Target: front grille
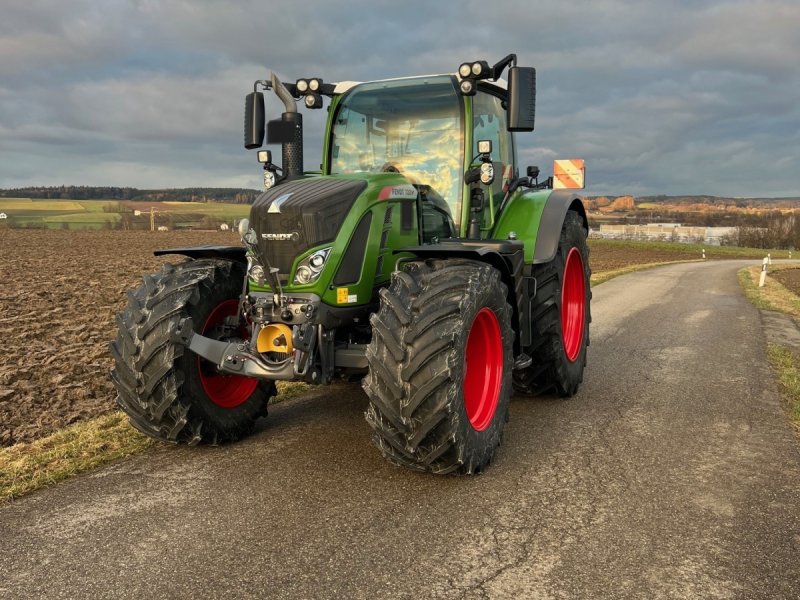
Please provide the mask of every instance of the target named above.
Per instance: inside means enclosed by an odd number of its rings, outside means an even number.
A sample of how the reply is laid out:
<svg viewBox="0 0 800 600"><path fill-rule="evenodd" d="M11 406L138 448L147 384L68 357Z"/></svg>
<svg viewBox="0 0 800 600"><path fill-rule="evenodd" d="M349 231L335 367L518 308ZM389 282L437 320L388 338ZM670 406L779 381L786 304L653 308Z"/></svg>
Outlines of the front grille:
<svg viewBox="0 0 800 600"><path fill-rule="evenodd" d="M345 218L359 194L363 191L367 184L362 180L347 180L323 177L316 177L294 181L276 186L260 195L251 208L250 220L258 236L259 251L269 262L271 266L277 268L280 276L287 277L295 258L310 248L334 241ZM268 212L274 203L273 212ZM273 239L264 238L265 234Z"/></svg>

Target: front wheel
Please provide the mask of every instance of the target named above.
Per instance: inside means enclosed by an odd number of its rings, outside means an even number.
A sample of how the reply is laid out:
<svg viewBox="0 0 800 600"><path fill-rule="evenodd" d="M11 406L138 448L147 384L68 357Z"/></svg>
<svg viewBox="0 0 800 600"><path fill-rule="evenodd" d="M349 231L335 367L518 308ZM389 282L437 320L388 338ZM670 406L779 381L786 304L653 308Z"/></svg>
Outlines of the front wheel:
<svg viewBox="0 0 800 600"><path fill-rule="evenodd" d="M519 392L531 394L554 390L559 395L567 397L574 395L583 379L589 336L591 289L586 234L581 217L575 211L569 211L565 217L555 258L547 263L534 265L533 275L537 284L537 292L532 304L533 344L527 351L532 358L531 366L514 372L514 387Z"/></svg>
<svg viewBox="0 0 800 600"><path fill-rule="evenodd" d="M371 319L373 335L367 350L369 372L363 384L370 401L365 417L374 431L373 441L390 462L417 470L438 473L474 474L487 467L501 441L510 396L514 333L511 327L511 309L506 300L507 291L498 271L489 265L474 261L450 259L407 263L405 271L394 273L389 287L381 291L381 308Z"/></svg>
<svg viewBox="0 0 800 600"><path fill-rule="evenodd" d="M238 439L250 430L258 417L265 415L268 399L275 394L275 384L241 376L219 373L212 363L198 356L173 339L173 332L182 318L191 317L200 334L216 339L246 338L246 328L230 326L227 318L238 315L240 293L244 279L244 266L224 260L204 259L188 261L177 266L166 265L159 274L145 277L142 285L129 295L128 307L117 315L118 335L111 348L115 361L112 378L118 393L117 402L128 415L132 425L144 433L160 441L194 443L203 442L214 444Z"/></svg>

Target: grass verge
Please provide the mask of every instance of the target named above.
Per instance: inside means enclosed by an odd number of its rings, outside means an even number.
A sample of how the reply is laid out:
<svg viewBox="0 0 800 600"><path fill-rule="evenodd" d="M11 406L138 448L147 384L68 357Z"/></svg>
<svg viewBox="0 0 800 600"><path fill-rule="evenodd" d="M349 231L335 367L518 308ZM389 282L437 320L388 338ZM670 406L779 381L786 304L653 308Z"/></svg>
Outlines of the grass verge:
<svg viewBox="0 0 800 600"><path fill-rule="evenodd" d="M120 411L101 417L72 425L45 438L0 449L0 502L10 499L126 456L139 453L154 443L128 425L127 417Z"/></svg>
<svg viewBox="0 0 800 600"><path fill-rule="evenodd" d="M141 453L156 443L130 426L124 413L118 411L111 414L75 424L48 436L29 443L23 443L0 449L0 503L7 501L78 474L125 457ZM272 404L307 393L312 386L297 382L278 382L279 394L272 399Z"/></svg>
<svg viewBox="0 0 800 600"><path fill-rule="evenodd" d="M768 345L768 357L788 401L789 406L788 411L790 419L797 433L800 434L800 357L789 349L776 345Z"/></svg>
<svg viewBox="0 0 800 600"><path fill-rule="evenodd" d="M738 270L738 278L748 300L759 309L776 311L788 314L796 318L800 318L800 298L767 274L765 287L758 288L761 267L755 266ZM770 364L787 401L789 419L798 435L800 435L800 356L790 348L774 344L767 344L767 353ZM772 272L788 268L795 268L797 265L777 265L770 268Z"/></svg>
<svg viewBox="0 0 800 600"><path fill-rule="evenodd" d="M759 289L758 284L760 276L761 267L757 266L743 268L738 271L738 278L748 300L755 306L760 309L779 311L800 319L800 298L768 274L765 287ZM793 268L798 265L790 264L770 267L773 272L788 268Z"/></svg>

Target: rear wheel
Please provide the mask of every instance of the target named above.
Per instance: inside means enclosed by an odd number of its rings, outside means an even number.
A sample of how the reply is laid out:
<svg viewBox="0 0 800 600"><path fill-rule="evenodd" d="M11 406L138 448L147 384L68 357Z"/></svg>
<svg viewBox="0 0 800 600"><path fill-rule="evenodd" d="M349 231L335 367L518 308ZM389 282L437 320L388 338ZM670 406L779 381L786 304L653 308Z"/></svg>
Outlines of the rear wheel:
<svg viewBox="0 0 800 600"><path fill-rule="evenodd" d="M181 318L191 317L199 334L216 339L246 338L246 328L230 327L225 318L237 315L244 274L243 265L222 260L203 259L188 261L178 266L166 265L159 274L144 277L143 285L130 294L127 308L117 315L118 337L110 346L116 362L111 375L118 393L117 402L128 415L132 425L147 435L163 441L194 443L202 442L215 443L236 440L249 431L258 417L265 415L268 398L276 393L274 384L246 377L219 373L214 365L172 340L172 334Z"/></svg>
<svg viewBox="0 0 800 600"><path fill-rule="evenodd" d="M533 359L530 366L514 372L514 388L521 393L539 393L551 390L562 396L573 396L583 379L589 336L591 289L586 234L581 217L575 211L568 211L563 225L556 255L549 263L534 265L533 275L537 283L537 290L532 309L533 345L527 352Z"/></svg>
<svg viewBox="0 0 800 600"><path fill-rule="evenodd" d="M480 472L489 464L502 437L511 390L512 347L511 310L506 300L507 291L496 269L480 262L452 259L408 263L405 271L395 273L389 287L381 291L381 308L371 319L373 336L367 351L369 370L363 386L371 401L365 417L374 430L373 441L391 462L417 470L444 473L472 474Z"/></svg>

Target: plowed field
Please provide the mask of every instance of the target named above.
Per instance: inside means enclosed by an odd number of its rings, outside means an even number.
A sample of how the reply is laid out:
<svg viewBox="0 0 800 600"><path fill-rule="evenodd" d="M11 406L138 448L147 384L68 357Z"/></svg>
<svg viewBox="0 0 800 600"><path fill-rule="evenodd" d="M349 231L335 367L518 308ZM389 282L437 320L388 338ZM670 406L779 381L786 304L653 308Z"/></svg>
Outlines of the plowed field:
<svg viewBox="0 0 800 600"><path fill-rule="evenodd" d="M3 346L0 361L0 445L5 446L42 436L73 422L115 410L115 393L109 377L112 362L107 345L115 335L114 314L125 306L127 290L139 284L141 275L158 270L165 261L180 261L180 257L156 258L151 253L158 248L217 243L230 245L239 243L237 235L229 232L137 232L17 230L0 230L0 342Z"/></svg>
<svg viewBox="0 0 800 600"><path fill-rule="evenodd" d="M228 232L141 232L30 230L0 229L0 341L3 345L0 361L0 445L5 446L35 439L74 422L115 410L115 393L109 377L112 364L107 344L116 336L114 314L125 306L127 290L139 285L143 274L157 271L163 262L183 260L176 256L156 259L151 252L159 248L208 244L238 244L238 235ZM698 258L678 245L666 249L639 243L634 249L627 245L592 241L591 263L594 273L642 263Z"/></svg>
<svg viewBox="0 0 800 600"><path fill-rule="evenodd" d="M793 268L791 269L786 269L772 272L770 275L784 285L788 289L800 297L800 268Z"/></svg>

